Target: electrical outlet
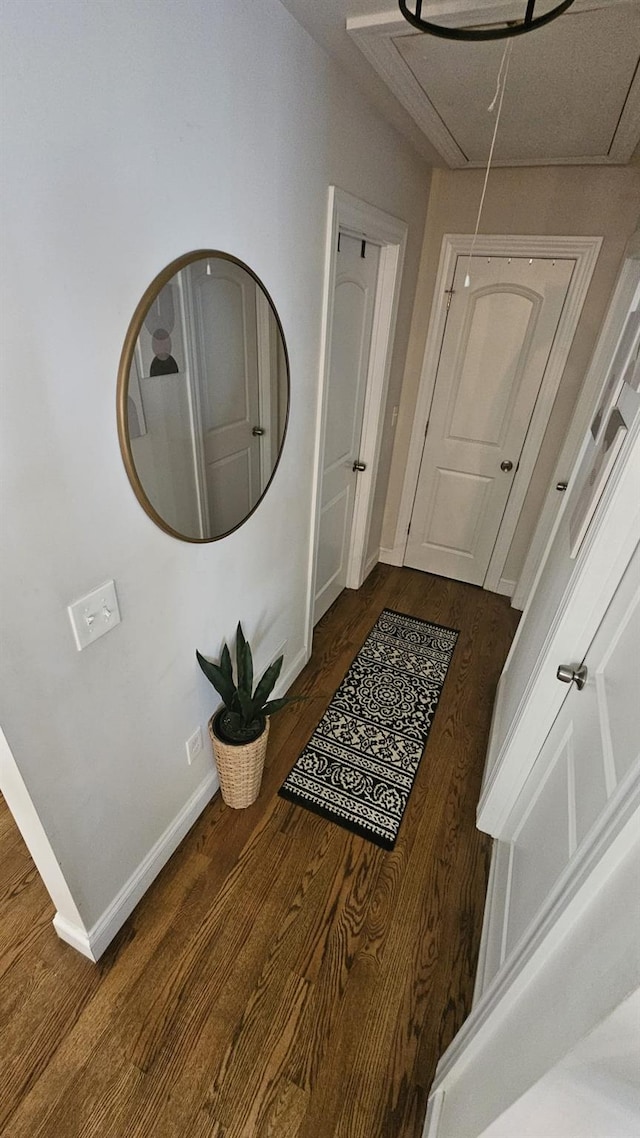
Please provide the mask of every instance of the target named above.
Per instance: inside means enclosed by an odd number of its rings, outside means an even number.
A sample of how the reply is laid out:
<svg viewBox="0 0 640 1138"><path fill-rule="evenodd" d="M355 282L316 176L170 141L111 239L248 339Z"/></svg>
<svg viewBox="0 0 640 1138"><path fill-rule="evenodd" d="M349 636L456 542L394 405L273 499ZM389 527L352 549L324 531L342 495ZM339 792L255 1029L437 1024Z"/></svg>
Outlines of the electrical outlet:
<svg viewBox="0 0 640 1138"><path fill-rule="evenodd" d="M199 757L203 750L203 741L202 730L199 726L189 739L185 743L188 764L191 765L195 759Z"/></svg>

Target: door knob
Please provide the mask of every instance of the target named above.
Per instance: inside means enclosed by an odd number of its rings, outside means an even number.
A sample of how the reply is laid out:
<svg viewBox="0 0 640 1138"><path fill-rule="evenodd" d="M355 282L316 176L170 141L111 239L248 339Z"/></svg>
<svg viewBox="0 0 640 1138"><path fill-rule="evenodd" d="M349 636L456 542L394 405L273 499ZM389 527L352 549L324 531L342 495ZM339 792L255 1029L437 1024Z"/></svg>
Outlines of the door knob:
<svg viewBox="0 0 640 1138"><path fill-rule="evenodd" d="M500 467L502 471L507 472L511 471L513 467L513 462L509 460L501 462Z"/></svg>
<svg viewBox="0 0 640 1138"><path fill-rule="evenodd" d="M568 481L559 481L556 485L556 490L560 492L565 492L568 486Z"/></svg>
<svg viewBox="0 0 640 1138"><path fill-rule="evenodd" d="M259 426L254 426L252 430L252 436L262 436L265 434L265 430Z"/></svg>
<svg viewBox="0 0 640 1138"><path fill-rule="evenodd" d="M355 460L352 468L354 472L362 472L366 470L366 464L357 460Z"/></svg>
<svg viewBox="0 0 640 1138"><path fill-rule="evenodd" d="M559 665L556 675L558 680L566 684L575 683L578 690L582 690L586 684L588 673L588 669L583 663L574 668L572 665Z"/></svg>

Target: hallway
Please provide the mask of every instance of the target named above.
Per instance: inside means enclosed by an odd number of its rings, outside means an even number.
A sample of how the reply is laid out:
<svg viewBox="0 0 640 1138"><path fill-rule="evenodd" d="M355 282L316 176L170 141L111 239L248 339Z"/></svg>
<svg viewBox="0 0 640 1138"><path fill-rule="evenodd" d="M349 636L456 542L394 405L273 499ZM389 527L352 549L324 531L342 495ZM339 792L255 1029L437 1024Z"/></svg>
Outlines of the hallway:
<svg viewBox="0 0 640 1138"><path fill-rule="evenodd" d="M37 874L21 851L11 819L0 814L0 1022L3 1043L0 1076L0 1133L11 1138L149 1138L419 1138L436 1062L470 1009L491 843L473 826L496 685L518 618L506 598L439 577L378 564L359 593L344 591L316 628L313 656L293 688L315 698L282 711L273 721L262 794L255 806L236 814L215 797L98 964L93 966L58 940L50 923L52 913ZM395 851L389 853L277 797L276 792L380 611L386 606L459 629L461 633Z"/></svg>

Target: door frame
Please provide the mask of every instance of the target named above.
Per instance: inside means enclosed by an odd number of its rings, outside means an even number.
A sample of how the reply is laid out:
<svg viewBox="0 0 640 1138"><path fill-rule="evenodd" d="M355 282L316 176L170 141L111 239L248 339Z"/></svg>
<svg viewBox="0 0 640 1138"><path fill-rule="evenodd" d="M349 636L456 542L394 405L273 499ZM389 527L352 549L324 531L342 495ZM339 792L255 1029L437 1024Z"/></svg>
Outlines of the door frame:
<svg viewBox="0 0 640 1138"><path fill-rule="evenodd" d="M185 369L186 373L194 475L200 533L200 537L204 539L211 525L204 454L201 399L199 385L196 381L197 371L195 357L196 334L193 292L189 275L181 271L177 276L182 322L186 333L184 340Z"/></svg>
<svg viewBox="0 0 640 1138"><path fill-rule="evenodd" d="M367 560L366 554L383 430L385 408L408 229L405 222L332 185L329 189L323 293L317 425L314 453L314 473L311 542L308 578L308 644L312 638L322 490L322 470L326 433L326 420L333 317L333 300L337 263L337 244L339 229L381 246L363 415L360 456L367 464L367 478L357 478L347 571L347 588L358 589L379 558L377 553Z"/></svg>
<svg viewBox="0 0 640 1138"><path fill-rule="evenodd" d="M622 953L607 985L598 984L608 946L633 946L637 937L637 919L624 872L626 859L640 855L640 763L634 763L617 785L597 819L552 888L516 946L496 971L486 965L501 954L504 911L508 896L512 838L503 831L531 767L522 761L522 740L513 735L505 765L511 765L510 788L493 819L483 804L487 778L493 775L491 756L487 760L485 783L478 813L478 827L498 838L493 850L472 1011L439 1061L431 1092L423 1138L435 1138L452 1130L439 1126L446 1094L467 1097L478 1082L465 1083L472 1062L506 1036L512 1049L522 1045L521 1023L530 1031L531 1018L517 1009L526 992L539 991L541 1016L537 1037L544 1043L537 1055L555 1062L558 1037L546 1031L556 1001L560 1007L566 984L567 959L571 958L574 971L572 982L579 990L593 990L611 1004L624 997L637 983L637 953ZM626 444L610 476L589 534L581 549L546 642L549 660L559 660L551 639L559 621L568 622L587 647L595 635L638 544L640 533L637 487L640 464L640 419L637 415L627 437ZM527 739L536 755L559 709L545 705L543 716L531 687L523 696L522 709L529 717ZM575 1031L575 1019L565 1016L558 1021L562 1034ZM589 1008L590 1030L605 1014ZM607 926L606 944L597 933ZM530 732L532 721L539 735L535 740ZM583 657L576 638L576 659ZM586 1021L583 1015L579 1028L584 1035ZM541 652L534 670L540 675ZM636 980L628 981L632 969Z"/></svg>
<svg viewBox="0 0 640 1138"><path fill-rule="evenodd" d="M483 586L487 590L512 596L518 582L503 579L502 574L575 333L602 243L603 237L576 237L536 235L478 235L473 256L573 258L576 263L524 444ZM417 400L394 543L394 563L404 564L409 528L418 481L429 415L434 392L442 339L444 335L447 312L446 288L450 288L458 256L470 255L473 238L471 234L444 234L432 303Z"/></svg>
<svg viewBox="0 0 640 1138"><path fill-rule="evenodd" d="M603 377L611 368L630 313L632 303L640 286L640 228L630 240L614 291L611 298L566 436L525 560L512 601L514 607L523 610L532 594L544 562L545 551L553 536L555 524L562 504L562 495L557 493L556 482L568 481L572 470L576 468L588 441L587 435L603 386Z"/></svg>

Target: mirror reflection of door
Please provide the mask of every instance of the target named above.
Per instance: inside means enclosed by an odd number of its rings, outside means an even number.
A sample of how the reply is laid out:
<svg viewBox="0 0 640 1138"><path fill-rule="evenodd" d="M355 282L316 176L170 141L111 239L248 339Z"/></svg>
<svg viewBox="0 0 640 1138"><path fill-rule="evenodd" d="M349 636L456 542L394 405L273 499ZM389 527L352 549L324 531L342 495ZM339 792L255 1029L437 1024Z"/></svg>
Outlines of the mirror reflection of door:
<svg viewBox="0 0 640 1138"><path fill-rule="evenodd" d="M283 436L286 423L287 403L283 396L286 391L286 361L283 342L274 313L267 299L260 289L256 286L257 358L259 415L260 428L264 433L258 437L260 445L260 492L264 491L268 483L278 458L280 440Z"/></svg>
<svg viewBox="0 0 640 1138"><path fill-rule="evenodd" d="M255 282L241 267L229 261L197 261L182 272L187 277L193 332L192 340L193 364L202 433L205 486L210 526L214 532L225 532L234 527L250 510L261 494L261 441L265 436L252 432L261 430L258 376L258 354Z"/></svg>
<svg viewBox="0 0 640 1138"><path fill-rule="evenodd" d="M201 536L202 520L199 507L198 484L193 458L193 440L190 391L190 366L180 313L181 293L180 280L176 279L166 284L149 311L135 348L129 374L128 421L131 447L138 475L150 501L169 525L192 536ZM168 363L163 369L153 366L158 358L154 353L155 331L165 331L170 355L162 354L161 363Z"/></svg>
<svg viewBox="0 0 640 1138"><path fill-rule="evenodd" d="M330 361L325 416L325 429L319 531L316 559L316 581L314 611L315 624L345 587L351 541L356 479L368 475L354 471L353 464L359 457L380 253L379 247L341 232L334 287Z"/></svg>
<svg viewBox="0 0 640 1138"><path fill-rule="evenodd" d="M415 568L475 584L482 584L488 569L575 266L573 259L494 257L473 259L470 288L464 287L468 258L458 256L413 510L404 564Z"/></svg>

